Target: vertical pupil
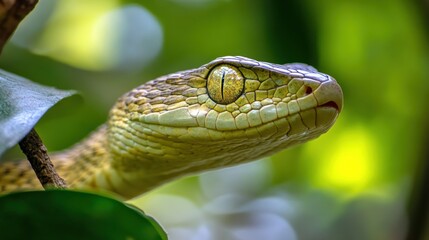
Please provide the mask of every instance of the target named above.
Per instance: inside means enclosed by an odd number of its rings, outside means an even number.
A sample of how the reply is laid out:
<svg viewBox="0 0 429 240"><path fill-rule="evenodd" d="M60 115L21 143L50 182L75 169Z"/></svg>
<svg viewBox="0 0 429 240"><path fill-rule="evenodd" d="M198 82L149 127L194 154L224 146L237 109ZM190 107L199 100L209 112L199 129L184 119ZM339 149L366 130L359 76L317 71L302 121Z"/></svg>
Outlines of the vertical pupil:
<svg viewBox="0 0 429 240"><path fill-rule="evenodd" d="M244 79L240 71L235 67L226 64L222 64L214 68L210 73L207 80L207 90L209 95L211 99L217 103L222 104L228 104L233 102L240 96L243 91L244 87Z"/></svg>
<svg viewBox="0 0 429 240"><path fill-rule="evenodd" d="M221 83L221 93L222 99L225 99L224 95L224 91L225 77L226 72L225 69L223 69Z"/></svg>

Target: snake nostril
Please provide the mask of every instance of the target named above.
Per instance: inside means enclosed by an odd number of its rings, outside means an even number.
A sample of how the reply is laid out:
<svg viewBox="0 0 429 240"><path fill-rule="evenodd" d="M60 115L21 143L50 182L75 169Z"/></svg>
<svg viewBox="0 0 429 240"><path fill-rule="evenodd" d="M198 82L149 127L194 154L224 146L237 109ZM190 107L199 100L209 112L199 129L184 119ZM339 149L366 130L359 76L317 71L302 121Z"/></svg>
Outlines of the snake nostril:
<svg viewBox="0 0 429 240"><path fill-rule="evenodd" d="M311 94L313 91L313 89L311 87L307 86L306 85L305 94L307 95Z"/></svg>

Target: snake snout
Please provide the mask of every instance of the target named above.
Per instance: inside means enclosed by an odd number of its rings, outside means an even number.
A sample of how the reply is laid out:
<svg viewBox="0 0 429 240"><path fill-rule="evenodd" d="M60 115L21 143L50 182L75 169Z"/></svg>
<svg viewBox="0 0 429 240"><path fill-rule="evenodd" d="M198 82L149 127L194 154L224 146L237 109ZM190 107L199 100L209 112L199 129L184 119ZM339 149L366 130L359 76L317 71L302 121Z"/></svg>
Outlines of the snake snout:
<svg viewBox="0 0 429 240"><path fill-rule="evenodd" d="M343 93L341 88L337 82L332 78L331 78L327 81L322 83L319 88L314 91L314 95L317 101L319 107L324 107L335 108L339 113L342 109L343 101Z"/></svg>

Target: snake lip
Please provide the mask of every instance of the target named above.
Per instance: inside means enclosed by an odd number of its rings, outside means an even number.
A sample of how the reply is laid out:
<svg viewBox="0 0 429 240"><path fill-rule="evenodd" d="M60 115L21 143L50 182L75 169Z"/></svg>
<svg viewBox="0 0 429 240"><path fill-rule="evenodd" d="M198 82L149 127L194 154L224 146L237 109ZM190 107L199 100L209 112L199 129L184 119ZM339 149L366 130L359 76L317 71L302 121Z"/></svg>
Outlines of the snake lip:
<svg viewBox="0 0 429 240"><path fill-rule="evenodd" d="M319 106L320 107L324 107L335 108L338 112L340 108L339 107L337 103L333 101L329 101Z"/></svg>

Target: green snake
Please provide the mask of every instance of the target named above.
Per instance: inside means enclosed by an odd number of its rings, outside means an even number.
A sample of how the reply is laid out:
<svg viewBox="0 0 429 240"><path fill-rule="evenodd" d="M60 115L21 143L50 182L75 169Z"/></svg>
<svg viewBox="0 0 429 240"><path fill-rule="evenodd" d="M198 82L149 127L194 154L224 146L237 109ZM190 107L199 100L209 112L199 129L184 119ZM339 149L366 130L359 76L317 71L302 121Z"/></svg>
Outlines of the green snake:
<svg viewBox="0 0 429 240"><path fill-rule="evenodd" d="M148 82L121 96L111 110L108 121L97 129L87 138L69 149L50 156L60 176L64 178L70 187L81 189L97 189L112 192L127 198L132 198L174 179L208 170L223 168L259 159L289 147L316 138L330 129L342 108L343 98L342 90L334 78L319 72L311 66L297 63L281 65L258 61L243 57L220 57L201 67L164 76ZM0 192L7 192L22 189L42 188L27 160L18 162L7 162L0 165Z"/></svg>

